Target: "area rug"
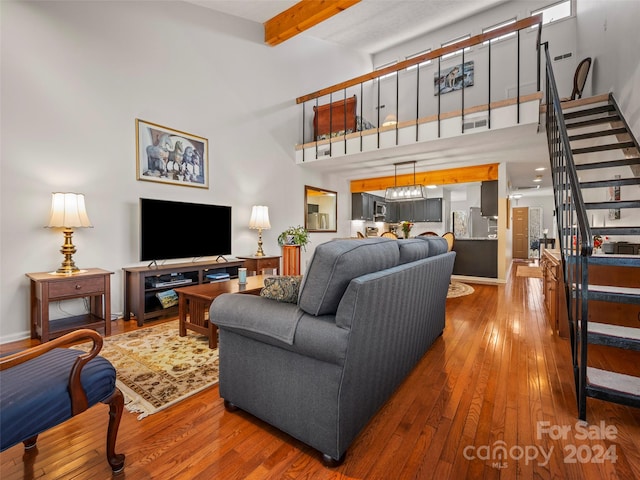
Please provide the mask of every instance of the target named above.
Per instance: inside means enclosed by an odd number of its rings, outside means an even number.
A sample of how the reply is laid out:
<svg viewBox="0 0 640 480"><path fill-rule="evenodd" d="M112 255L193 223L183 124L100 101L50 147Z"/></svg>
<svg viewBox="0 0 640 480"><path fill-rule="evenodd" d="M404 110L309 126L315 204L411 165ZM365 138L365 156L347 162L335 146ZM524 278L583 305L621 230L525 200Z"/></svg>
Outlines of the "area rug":
<svg viewBox="0 0 640 480"><path fill-rule="evenodd" d="M516 276L524 277L539 278L543 278L542 269L538 266L518 265L517 267Z"/></svg>
<svg viewBox="0 0 640 480"><path fill-rule="evenodd" d="M454 298L472 294L475 290L469 285L459 282L452 281L449 286L448 295L447 293L447 298Z"/></svg>
<svg viewBox="0 0 640 480"><path fill-rule="evenodd" d="M178 320L172 321L105 338L100 355L111 361L117 372L117 385L123 393L127 410L139 413L139 420L170 406L218 382L218 349L208 349L208 338L187 330L187 336L180 337L178 331ZM88 351L91 344L87 343L73 347Z"/></svg>

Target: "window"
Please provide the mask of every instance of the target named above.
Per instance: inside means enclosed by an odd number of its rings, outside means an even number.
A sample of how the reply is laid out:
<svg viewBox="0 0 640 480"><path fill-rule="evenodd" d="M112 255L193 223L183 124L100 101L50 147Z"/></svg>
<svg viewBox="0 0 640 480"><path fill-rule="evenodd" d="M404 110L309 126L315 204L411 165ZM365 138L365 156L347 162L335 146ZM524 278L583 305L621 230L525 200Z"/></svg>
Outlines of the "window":
<svg viewBox="0 0 640 480"><path fill-rule="evenodd" d="M407 72L417 68L418 67L422 67L431 63L433 61L431 60L427 60L425 61L420 63L406 68ZM431 50L432 49L428 49L412 55L406 57L406 61L425 54L430 52Z"/></svg>
<svg viewBox="0 0 640 480"><path fill-rule="evenodd" d="M561 2L553 4L538 10L532 12L531 15L532 16L542 13L543 17L542 24L545 25L571 16L572 13L571 8L571 0L566 0ZM536 29L536 26L531 27Z"/></svg>
<svg viewBox="0 0 640 480"><path fill-rule="evenodd" d="M394 77L397 75L397 71L395 71L378 77L378 80L382 80L388 78ZM376 71L381 70L398 63L397 61L394 61L380 66L375 69Z"/></svg>
<svg viewBox="0 0 640 480"><path fill-rule="evenodd" d="M487 33L509 25L515 24L516 20L515 18L508 20L493 26L483 29L481 33ZM490 41L492 43L506 39L515 36L517 32L511 32L492 39ZM489 41L485 41L482 45L488 45Z"/></svg>
<svg viewBox="0 0 640 480"><path fill-rule="evenodd" d="M448 42L441 44L441 47L445 47L470 38L469 34L466 35L461 37L460 37ZM446 59L462 53L462 49L444 55L442 55L442 59ZM463 50L466 52L470 51L470 47L467 47Z"/></svg>

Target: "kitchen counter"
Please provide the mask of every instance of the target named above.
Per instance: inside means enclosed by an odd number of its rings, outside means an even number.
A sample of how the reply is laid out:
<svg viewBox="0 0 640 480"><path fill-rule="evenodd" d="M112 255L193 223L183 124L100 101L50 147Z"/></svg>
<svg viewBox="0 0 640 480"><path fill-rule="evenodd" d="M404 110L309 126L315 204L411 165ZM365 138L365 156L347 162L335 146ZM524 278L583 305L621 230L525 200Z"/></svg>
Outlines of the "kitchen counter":
<svg viewBox="0 0 640 480"><path fill-rule="evenodd" d="M482 237L480 238L456 238L453 249L456 253L456 257L453 270L453 275L458 275L493 278L497 278L497 239Z"/></svg>

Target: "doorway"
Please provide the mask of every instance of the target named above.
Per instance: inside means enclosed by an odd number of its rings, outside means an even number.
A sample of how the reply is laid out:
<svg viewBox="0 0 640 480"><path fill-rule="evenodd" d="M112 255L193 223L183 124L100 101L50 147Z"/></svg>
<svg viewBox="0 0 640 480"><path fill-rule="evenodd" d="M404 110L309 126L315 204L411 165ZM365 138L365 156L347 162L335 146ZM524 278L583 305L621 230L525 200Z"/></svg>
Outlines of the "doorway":
<svg viewBox="0 0 640 480"><path fill-rule="evenodd" d="M528 207L513 207L512 211L513 215L512 246L512 258L517 259L529 259L529 234Z"/></svg>

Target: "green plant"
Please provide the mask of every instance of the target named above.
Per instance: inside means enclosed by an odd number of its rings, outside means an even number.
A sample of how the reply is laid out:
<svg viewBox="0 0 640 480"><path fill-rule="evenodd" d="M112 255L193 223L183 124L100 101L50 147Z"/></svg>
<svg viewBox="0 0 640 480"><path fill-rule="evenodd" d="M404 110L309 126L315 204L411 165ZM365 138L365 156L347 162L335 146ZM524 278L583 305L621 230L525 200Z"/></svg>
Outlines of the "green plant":
<svg viewBox="0 0 640 480"><path fill-rule="evenodd" d="M299 245L306 250L306 245L310 243L309 232L302 226L299 225L295 227L289 227L278 236L278 243L280 246L289 245Z"/></svg>

